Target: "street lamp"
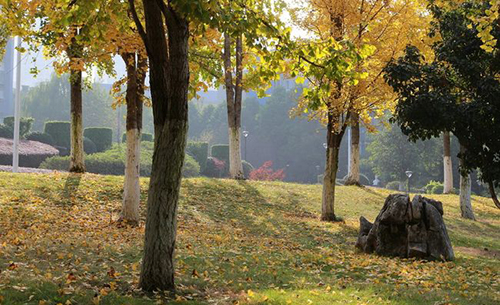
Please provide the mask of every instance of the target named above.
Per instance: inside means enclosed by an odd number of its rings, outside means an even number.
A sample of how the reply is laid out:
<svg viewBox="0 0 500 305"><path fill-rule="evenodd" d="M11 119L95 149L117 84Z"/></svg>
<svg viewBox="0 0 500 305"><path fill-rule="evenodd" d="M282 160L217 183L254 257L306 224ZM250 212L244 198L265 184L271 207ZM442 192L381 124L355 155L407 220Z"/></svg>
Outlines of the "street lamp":
<svg viewBox="0 0 500 305"><path fill-rule="evenodd" d="M328 147L327 143L323 143L323 146L326 150Z"/></svg>
<svg viewBox="0 0 500 305"><path fill-rule="evenodd" d="M412 171L407 170L405 173L408 178L407 185L407 192L409 195L410 191L410 178L412 177L413 173Z"/></svg>
<svg viewBox="0 0 500 305"><path fill-rule="evenodd" d="M320 169L320 165L316 165L316 169L317 173L316 178L318 184L319 182L319 177Z"/></svg>
<svg viewBox="0 0 500 305"><path fill-rule="evenodd" d="M242 133L244 137L244 156L246 162L247 160L247 139L249 135L249 132L245 130L245 131L242 132Z"/></svg>

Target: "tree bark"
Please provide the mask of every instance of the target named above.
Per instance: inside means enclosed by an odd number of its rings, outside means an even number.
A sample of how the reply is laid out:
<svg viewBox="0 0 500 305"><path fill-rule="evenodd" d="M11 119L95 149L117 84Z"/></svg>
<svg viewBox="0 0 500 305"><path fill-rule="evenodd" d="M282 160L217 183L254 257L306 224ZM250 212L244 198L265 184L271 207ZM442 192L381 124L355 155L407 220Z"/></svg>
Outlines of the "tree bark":
<svg viewBox="0 0 500 305"><path fill-rule="evenodd" d="M500 201L499 201L497 196L496 193L493 181L491 180L489 180L488 183L489 191L492 199L496 207L500 209Z"/></svg>
<svg viewBox="0 0 500 305"><path fill-rule="evenodd" d="M124 192L122 206L121 220L133 225L138 225L140 218L139 210L140 202L140 143L142 124L142 110L143 104L142 97L144 93L145 67L145 60L139 54L139 59L136 63L136 53L126 53L121 55L126 65L127 75L127 82L126 101L127 105L126 128L126 147L127 145L124 187Z"/></svg>
<svg viewBox="0 0 500 305"><path fill-rule="evenodd" d="M445 194L449 194L453 192L453 171L451 155L451 149L450 132L446 131L443 134L443 139L444 155L443 159L444 171L444 186L443 193Z"/></svg>
<svg viewBox="0 0 500 305"><path fill-rule="evenodd" d="M163 290L175 290L174 277L174 253L176 237L177 219L177 210L181 180L181 172L184 160L184 156L188 126L188 87L189 81L188 48L189 26L185 16L176 12L175 8L162 1L150 0L143 0L146 31L142 31L142 26L135 12L134 18L145 43L150 63L150 81L155 129L155 139L153 160L148 197L143 261L140 278L140 287L146 291ZM133 12L133 0L129 0L131 6Z"/></svg>
<svg viewBox="0 0 500 305"><path fill-rule="evenodd" d="M468 219L475 220L475 218L472 207L471 202L471 181L470 174L465 175L461 173L460 178L460 201L461 217ZM460 149L462 153L465 149L465 147L461 145ZM463 166L463 161L464 160L460 159L460 165Z"/></svg>
<svg viewBox="0 0 500 305"><path fill-rule="evenodd" d="M224 33L224 49L223 56L225 75L226 98L227 104L228 125L229 143L229 168L230 178L235 179L244 179L241 155L241 143L240 139L241 121L242 89L242 78L243 74L242 57L242 37L240 34L236 39L236 83L234 86L233 82L231 56L232 43L229 33Z"/></svg>
<svg viewBox="0 0 500 305"><path fill-rule="evenodd" d="M328 116L327 135L327 140L326 163L324 177L322 199L322 206L321 221L329 221L333 222L338 220L335 214L334 204L335 198L335 190L338 165L339 149L343 133L337 134L334 129L335 124L333 115L329 114Z"/></svg>
<svg viewBox="0 0 500 305"><path fill-rule="evenodd" d="M71 115L71 129L70 138L71 142L70 146L70 166L69 171L76 173L85 173L83 138L83 125L82 102L82 71L78 70L71 70L70 75L70 87L71 95L70 93Z"/></svg>
<svg viewBox="0 0 500 305"><path fill-rule="evenodd" d="M353 112L351 114L352 125L351 126L351 154L349 168L349 174L346 180L345 185L352 185L361 186L360 179L360 132L359 115Z"/></svg>

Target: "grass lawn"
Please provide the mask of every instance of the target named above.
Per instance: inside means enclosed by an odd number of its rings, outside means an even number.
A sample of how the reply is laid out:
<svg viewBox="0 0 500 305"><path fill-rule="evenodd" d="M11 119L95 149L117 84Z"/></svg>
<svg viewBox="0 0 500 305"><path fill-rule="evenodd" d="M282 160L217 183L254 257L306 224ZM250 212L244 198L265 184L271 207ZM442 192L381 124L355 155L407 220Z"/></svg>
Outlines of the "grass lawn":
<svg viewBox="0 0 500 305"><path fill-rule="evenodd" d="M0 173L0 304L160 304L164 302L175 304L471 304L500 304L500 212L488 198L473 197L473 205L478 221L460 219L457 195L430 196L444 203L445 219L456 254L456 261L444 263L387 258L357 253L354 249L359 217L363 215L373 221L390 191L369 188L341 187L337 188L336 213L346 219L344 223L323 223L319 221L321 186L268 182L243 182L201 178L184 180L181 192L176 259L177 294L173 296L145 296L137 287L139 275L144 228L119 228L114 222L120 210L123 177L89 175ZM143 209L147 190L147 179L142 181Z"/></svg>

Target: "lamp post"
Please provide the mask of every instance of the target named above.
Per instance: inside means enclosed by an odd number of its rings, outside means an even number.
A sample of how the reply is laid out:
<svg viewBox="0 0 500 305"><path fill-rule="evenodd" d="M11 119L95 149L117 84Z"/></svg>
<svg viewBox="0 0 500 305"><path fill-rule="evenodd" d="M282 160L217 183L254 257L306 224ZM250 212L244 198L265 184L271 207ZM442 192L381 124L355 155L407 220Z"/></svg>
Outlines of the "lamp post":
<svg viewBox="0 0 500 305"><path fill-rule="evenodd" d="M16 59L17 63L16 70L16 84L14 114L14 123L13 146L13 151L12 172L18 172L19 160L19 147L20 133L19 135L20 129L20 104L21 82L21 54L20 50L22 41L20 35L17 39L18 48L16 51Z"/></svg>
<svg viewBox="0 0 500 305"><path fill-rule="evenodd" d="M247 139L249 135L249 132L245 130L245 131L242 132L242 133L244 137L244 158L246 162L247 160Z"/></svg>
<svg viewBox="0 0 500 305"><path fill-rule="evenodd" d="M328 147L327 143L323 143L324 150L325 149L329 148Z"/></svg>
<svg viewBox="0 0 500 305"><path fill-rule="evenodd" d="M319 183L319 179L320 165L316 165L316 170L317 174L316 177L317 183Z"/></svg>
<svg viewBox="0 0 500 305"><path fill-rule="evenodd" d="M407 183L407 192L409 195L410 191L410 178L412 177L413 173L412 171L407 170L405 173L408 178Z"/></svg>

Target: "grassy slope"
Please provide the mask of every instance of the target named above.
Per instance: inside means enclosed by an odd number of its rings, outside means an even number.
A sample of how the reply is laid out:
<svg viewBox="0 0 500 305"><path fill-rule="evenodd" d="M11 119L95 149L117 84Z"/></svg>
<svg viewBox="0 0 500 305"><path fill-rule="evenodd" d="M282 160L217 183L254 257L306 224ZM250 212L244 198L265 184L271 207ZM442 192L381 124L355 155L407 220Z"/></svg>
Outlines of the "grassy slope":
<svg viewBox="0 0 500 305"><path fill-rule="evenodd" d="M487 198L474 197L473 205L479 222L459 219L458 196L431 196L444 202L445 218L457 258L455 262L443 263L385 258L356 253L353 249L360 215L374 219L390 191L367 188L338 187L336 211L345 219L345 223L320 223L319 218L321 186L205 179L186 179L183 184L178 226L177 277L178 295L173 297L175 303L204 304L211 299L219 303L282 304L326 304L339 303L362 304L472 304L497 304L500 300L500 213ZM69 301L74 304L155 304L154 300L147 298L136 290L140 266L143 228L119 228L113 222L120 208L122 177L87 175L82 176L0 173L0 300L5 304L55 304ZM147 180L142 180L143 200L146 196Z"/></svg>

